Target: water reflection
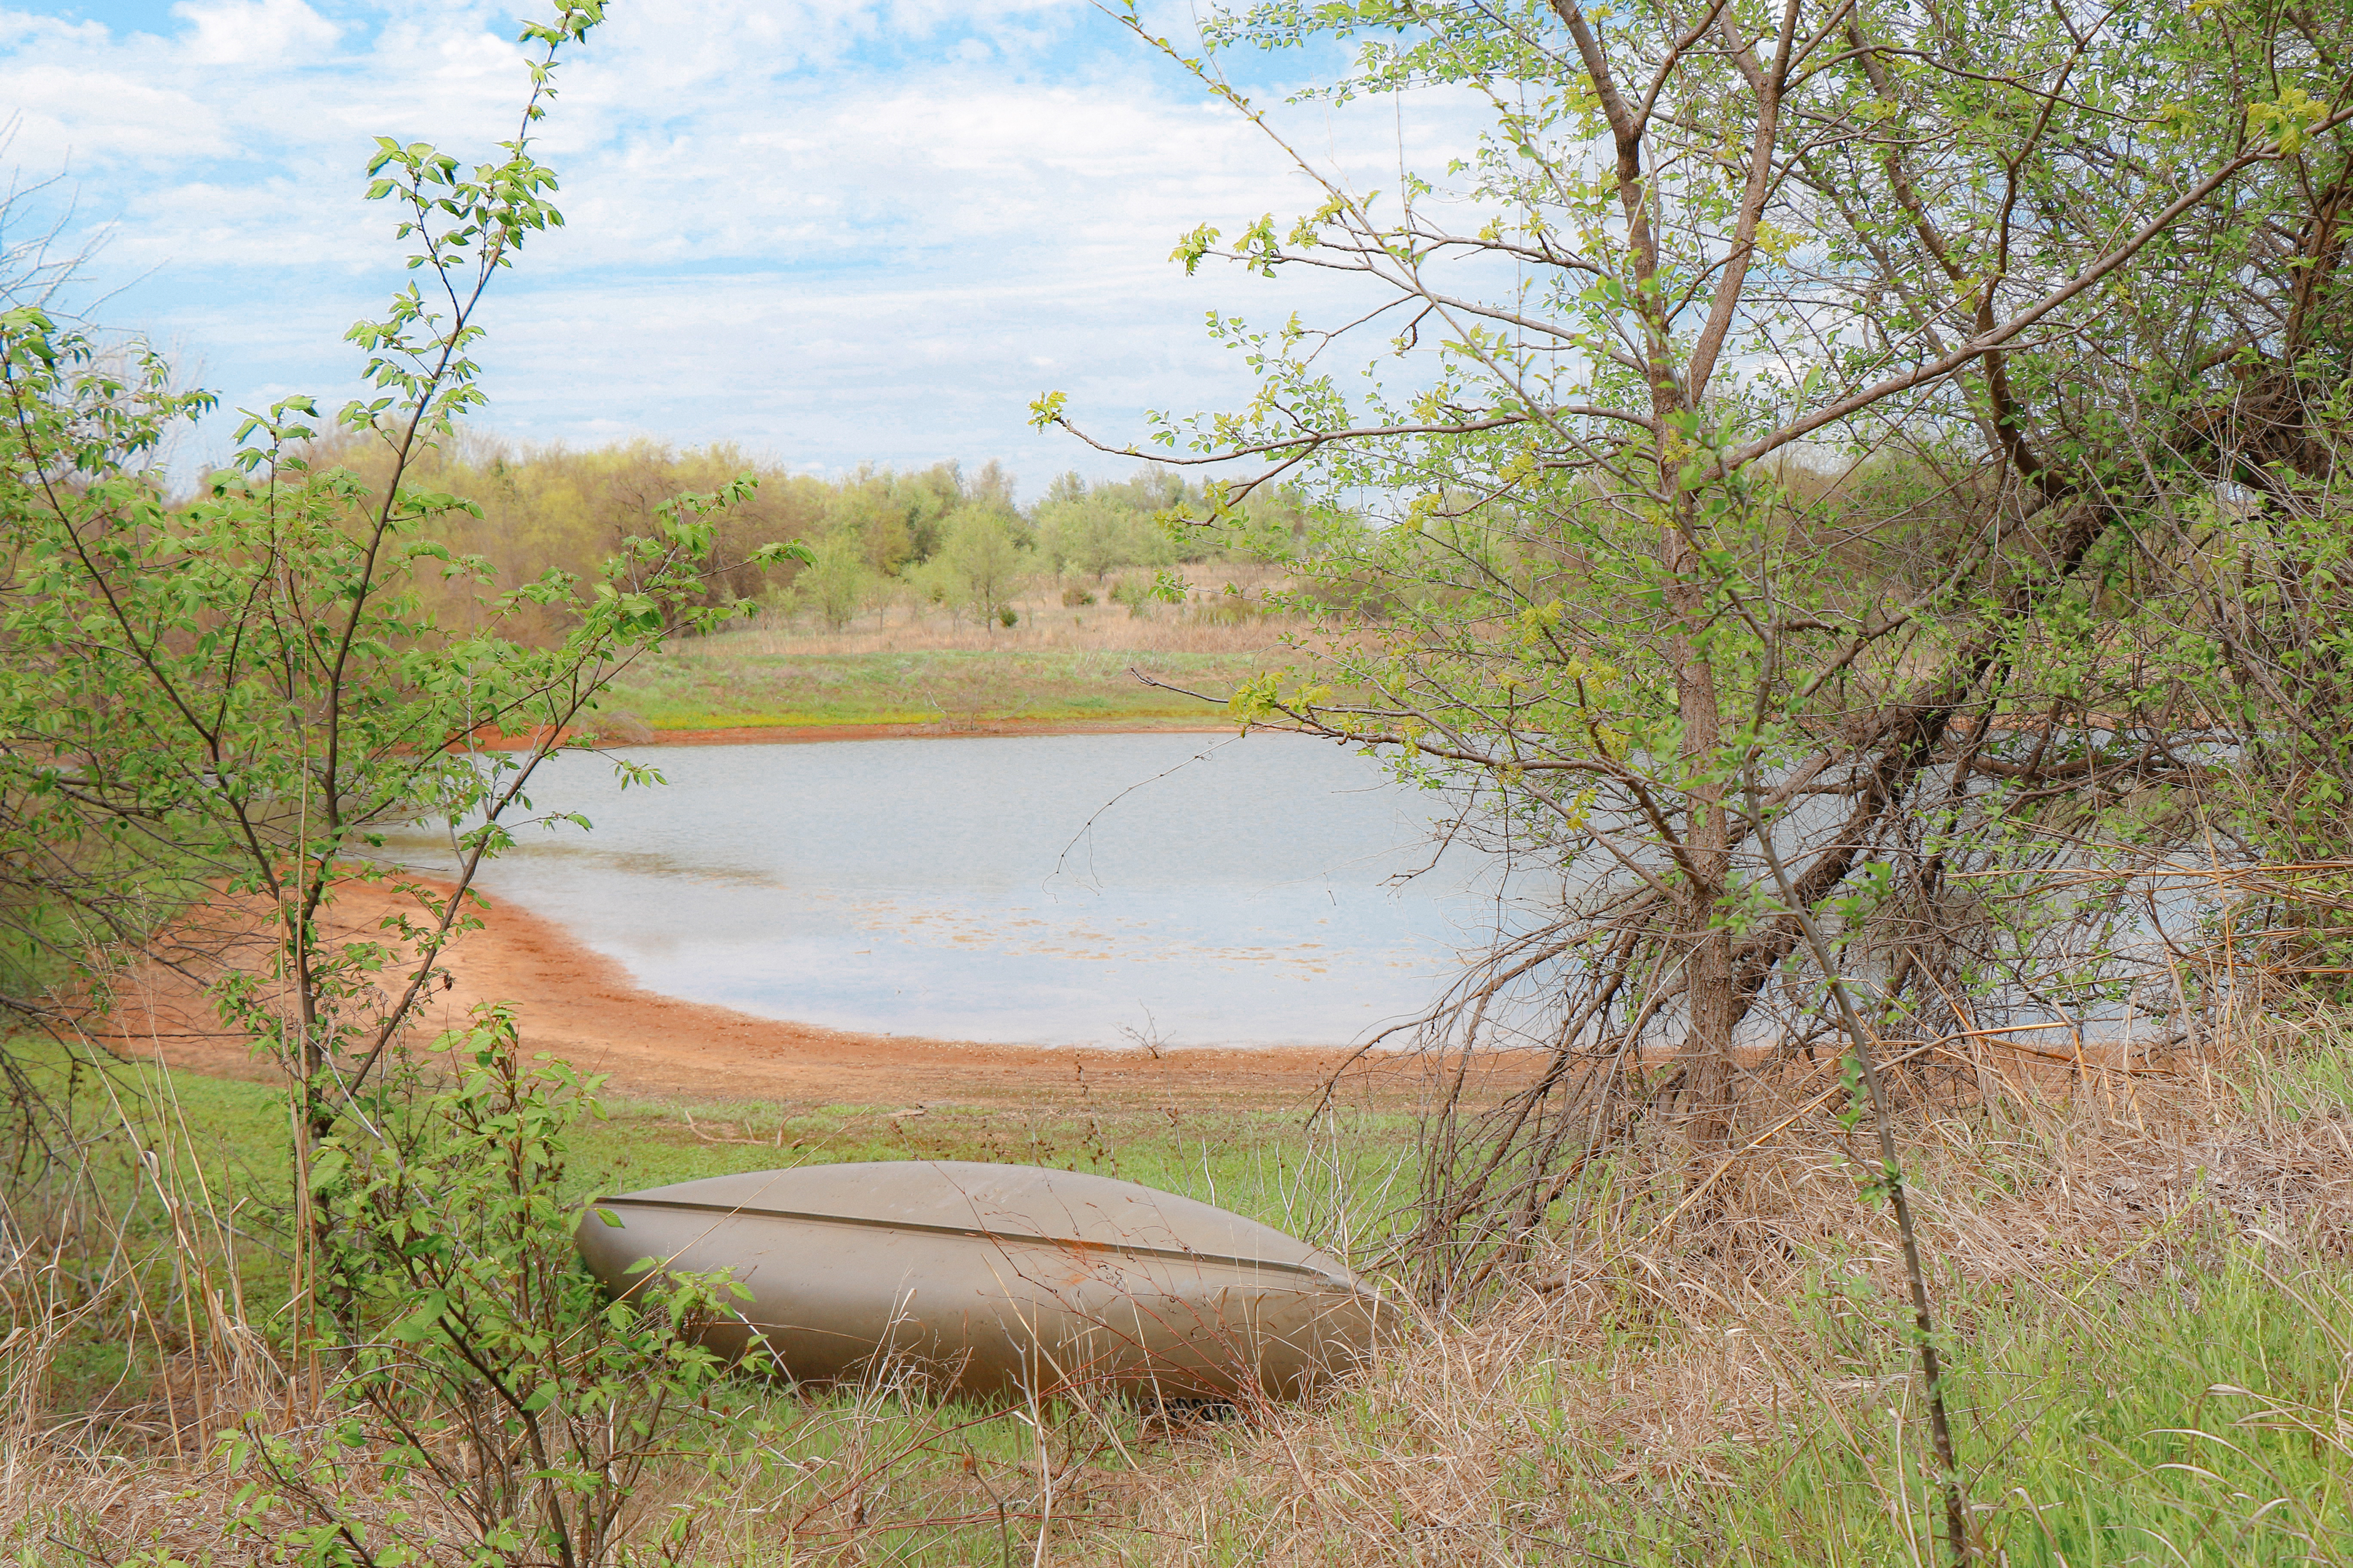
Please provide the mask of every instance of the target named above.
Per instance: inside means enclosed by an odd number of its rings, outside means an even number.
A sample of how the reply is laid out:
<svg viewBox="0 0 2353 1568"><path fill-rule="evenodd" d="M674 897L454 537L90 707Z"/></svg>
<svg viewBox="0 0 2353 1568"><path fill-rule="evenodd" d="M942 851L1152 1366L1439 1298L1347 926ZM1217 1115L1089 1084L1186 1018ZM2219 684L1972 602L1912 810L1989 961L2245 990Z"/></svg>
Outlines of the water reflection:
<svg viewBox="0 0 2353 1568"><path fill-rule="evenodd" d="M848 1028L1042 1044L1343 1044L1425 1005L1484 926L1477 859L1461 853L1407 880L1400 874L1430 863L1428 797L1395 785L1376 763L1339 747L1293 737L1154 734L855 742L797 745L643 749L632 757L660 769L668 788L620 790L602 759L557 758L533 796L538 813L585 812L595 828L531 831L485 874L485 889L562 923L651 989L758 1014ZM430 868L436 848L424 835L395 846L403 858Z"/></svg>

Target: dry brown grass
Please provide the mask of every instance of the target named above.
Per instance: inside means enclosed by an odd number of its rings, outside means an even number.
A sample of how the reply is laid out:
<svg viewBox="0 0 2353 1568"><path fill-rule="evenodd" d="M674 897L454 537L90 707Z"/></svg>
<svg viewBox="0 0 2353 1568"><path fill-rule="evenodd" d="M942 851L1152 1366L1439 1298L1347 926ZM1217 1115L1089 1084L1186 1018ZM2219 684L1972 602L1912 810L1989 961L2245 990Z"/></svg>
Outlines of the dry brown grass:
<svg viewBox="0 0 2353 1568"><path fill-rule="evenodd" d="M1103 583L1082 576L1039 579L1013 602L1018 624L1009 628L900 598L879 610L870 609L840 631L828 629L807 615L792 617L769 611L746 629L675 645L678 652L717 658L789 655L832 656L927 651L1019 652L1054 649L1173 653L1250 654L1279 649L1287 637L1308 636L1313 629L1303 617L1261 612L1265 593L1286 584L1282 574L1262 566L1211 563L1182 569L1193 593L1186 605L1147 604L1137 615L1109 598L1122 574L1111 574ZM1097 597L1092 605L1067 606L1060 598L1066 585L1080 587Z"/></svg>
<svg viewBox="0 0 2353 1568"><path fill-rule="evenodd" d="M1904 1289L1892 1226L1861 1202L1841 1131L1825 1118L1793 1126L1717 1184L1708 1223L1671 1220L1689 1152L1663 1131L1644 1136L1602 1195L1567 1219L1556 1245L1466 1316L1426 1322L1415 1343L1368 1375L1343 1411L1274 1411L1242 1438L1197 1444L1189 1463L1165 1463L1145 1478L1135 1517L1168 1545L1139 1561L1497 1564L1584 1549L1583 1525L1596 1494L1612 1495L1633 1514L1732 1483L1726 1458L1787 1438L1793 1417L1831 1424L1832 1438L1865 1458L1890 1441L1880 1408L1915 1394L1894 1324ZM2090 1327L2118 1298L2156 1291L2232 1237L2253 1235L2338 1254L2353 1244L2353 1135L2342 1105L2290 1102L2274 1061L2316 1048L2343 1060L2348 1043L2334 1027L2269 1024L2238 1061L2094 1083L1913 1121L1906 1162L1944 1308L1962 1342L1992 1310ZM2035 1418L1992 1409L1979 1421Z"/></svg>
<svg viewBox="0 0 2353 1568"><path fill-rule="evenodd" d="M734 1447L712 1467L677 1466L638 1499L642 1545L694 1562L1124 1563L1440 1563L1613 1561L1627 1520L1705 1521L1718 1511L1758 1505L1753 1457L1810 1445L1852 1457L1860 1512L1886 1529L1917 1515L1890 1452L1912 1394L1896 1321L1902 1291L1890 1226L1859 1198L1844 1130L1825 1111L1794 1121L1714 1184L1709 1205L1683 1204L1700 1162L1670 1128L1651 1128L1565 1205L1554 1239L1461 1313L1431 1319L1354 1385L1315 1405L1251 1410L1242 1421L1175 1427L1088 1411L946 1412L880 1391L805 1405L775 1396L754 1403L768 1429L714 1432ZM2156 1299L2235 1237L2269 1237L2306 1257L2339 1252L2353 1237L2353 1137L2343 1101L2349 1042L2333 1024L2269 1022L2238 1033L2234 1053L2164 1071L2043 1086L1968 1106L1913 1100L1906 1155L1942 1308L1961 1342L2021 1320L2094 1335L2118 1301ZM190 1561L218 1543L237 1482L216 1463L174 1462L158 1443L39 1421L18 1410L0 1451L0 1542L66 1542L94 1554L138 1539ZM2031 1430L2038 1407L1980 1389L1969 1421ZM1924 1524L1906 1557L1935 1558Z"/></svg>

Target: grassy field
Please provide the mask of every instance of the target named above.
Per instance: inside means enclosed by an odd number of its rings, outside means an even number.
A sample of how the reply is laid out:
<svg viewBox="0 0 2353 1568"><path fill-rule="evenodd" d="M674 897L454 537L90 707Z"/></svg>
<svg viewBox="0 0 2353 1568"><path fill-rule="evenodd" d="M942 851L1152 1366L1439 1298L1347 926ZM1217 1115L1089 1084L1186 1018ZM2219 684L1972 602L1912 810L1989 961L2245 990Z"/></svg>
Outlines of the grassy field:
<svg viewBox="0 0 2353 1568"><path fill-rule="evenodd" d="M711 647L695 646L649 657L616 687L606 707L633 715L656 731L757 726L929 725L950 731L1002 723L1155 725L1221 722L1224 708L1144 685L1130 672L1143 667L1158 679L1196 690L1221 692L1265 667L1253 654L1134 653L1087 648L987 651L932 649L844 654L766 651L713 637Z"/></svg>
<svg viewBox="0 0 2353 1568"><path fill-rule="evenodd" d="M1941 1561L1906 1330L1883 1217L1858 1202L1833 1131L1811 1127L1756 1154L1705 1228L1678 1233L1666 1216L1678 1151L1666 1138L1641 1142L1563 1196L1555 1241L1502 1291L1418 1328L1373 1372L1316 1404L1175 1427L1114 1404L993 1410L934 1405L889 1387L807 1398L752 1383L726 1388L700 1442L647 1492L638 1537L652 1560L695 1563L890 1563L1880 1564ZM1982 1562L2062 1564L2353 1563L2353 1274L2342 1251L2353 1209L2347 1051L2330 1032L2176 1081L2086 1085L2071 1098L2002 1103L1914 1121L1912 1150L1953 1366L1948 1384ZM1024 1161L1111 1173L1219 1203L1350 1251L1373 1268L1411 1186L1406 1123L1365 1117L1308 1134L1289 1107L1187 1118L1073 1106L894 1114L889 1107L619 1103L579 1136L568 1181L574 1194L824 1160L948 1156ZM210 1562L233 1488L197 1459L156 1451L153 1352L54 1368L50 1405L114 1413L56 1435L38 1469L0 1456L7 1546L17 1561ZM124 1173L195 1165L253 1215L286 1205L282 1101L257 1086L128 1072L77 1087L90 1131L126 1120L155 1165L118 1139ZM258 1247L242 1289L266 1332L272 1281ZM159 1239L173 1221L151 1207L136 1235Z"/></svg>
<svg viewBox="0 0 2353 1568"><path fill-rule="evenodd" d="M1015 626L983 625L932 608L892 605L835 631L771 612L729 633L671 644L624 674L605 705L660 731L758 726L929 725L950 731L1002 723L1151 725L1221 722L1224 708L1146 686L1134 672L1217 696L1260 670L1288 666L1299 657L1285 642L1308 634L1303 622L1264 612L1262 574L1242 569L1207 578L1185 605L1148 605L1139 614L1112 604L1064 606L1050 586L1018 604Z"/></svg>

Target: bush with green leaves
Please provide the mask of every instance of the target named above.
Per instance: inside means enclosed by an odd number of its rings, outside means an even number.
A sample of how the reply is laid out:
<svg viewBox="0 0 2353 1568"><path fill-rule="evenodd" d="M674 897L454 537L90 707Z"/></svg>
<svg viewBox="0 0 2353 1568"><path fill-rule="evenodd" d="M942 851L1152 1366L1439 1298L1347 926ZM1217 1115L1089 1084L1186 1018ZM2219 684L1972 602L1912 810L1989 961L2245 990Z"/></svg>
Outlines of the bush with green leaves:
<svg viewBox="0 0 2353 1568"><path fill-rule="evenodd" d="M563 1199L569 1132L583 1116L596 1115L595 1080L546 1056L526 1058L511 1012L493 1006L397 1070L319 1150L311 1173L313 1199L335 1219L322 1283L337 1298L350 1343L333 1373L330 1418L319 1428L285 1435L255 1419L228 1438L231 1462L253 1477L252 1518L289 1504L310 1521L294 1538L316 1563L551 1563L579 1568L613 1560L631 1498L649 1467L670 1458L727 1363L693 1339L699 1325L736 1313L749 1291L726 1277L656 1273L616 1301L583 1265L572 1238L577 1210Z"/></svg>
<svg viewBox="0 0 2353 1568"><path fill-rule="evenodd" d="M307 397L245 416L233 459L189 498L174 498L157 457L213 395L178 390L161 355L108 343L32 306L0 312L0 892L14 985L0 1005L54 1032L78 1028L126 961L163 960L211 984L227 1026L256 1037L284 1068L299 1100L298 1137L319 1139L380 1067L432 978L443 946L469 922L467 893L483 860L511 843L538 768L588 717L614 676L671 634L713 626L752 606L710 601L717 520L751 491L752 477L659 502L588 578L554 568L512 588L439 536L442 521L478 514L470 501L414 482L417 467L483 399L474 359L486 291L531 237L560 224L554 174L530 150L561 49L584 40L603 14L597 0L562 0L554 20L523 31L538 50L519 130L495 159L470 167L429 144L379 141L367 195L397 207L410 278L381 316L351 328L375 394L323 420ZM393 872L411 910L381 933L333 941L322 921L339 887L397 826L444 826L457 847L456 889ZM324 426L378 450L369 475L311 461L311 446ZM228 959L259 924L266 957ZM753 552L766 563L807 552L774 544Z"/></svg>
<svg viewBox="0 0 2353 1568"><path fill-rule="evenodd" d="M408 279L381 315L352 328L373 393L327 417L299 396L245 416L233 459L190 495L176 494L158 456L213 397L179 389L161 355L82 330L32 304L0 312L0 921L6 1009L80 1051L104 1032L108 981L144 965L178 967L284 1075L294 1201L232 1199L240 1232L282 1223L288 1299L262 1332L181 1275L190 1362L223 1365L258 1346L300 1373L283 1426L248 1427L237 1457L256 1476L253 1518L271 1517L264 1489L307 1510L311 1533L290 1539L317 1562L607 1562L640 1475L674 1450L681 1417L721 1370L688 1331L729 1300L718 1281L668 1281L624 1305L609 1304L575 1259L562 1194L564 1144L591 1087L559 1063L528 1062L503 1013L410 1060L421 1001L436 989L447 944L469 926L474 877L534 816L529 794L541 765L584 729L613 677L665 638L749 611L714 589L717 525L754 480L655 501L592 573L551 568L519 584L451 544L443 525L480 509L420 479L482 398L475 353L489 287L531 237L560 224L554 174L532 151L559 58L602 21L601 0L556 0L554 17L522 31L533 54L518 131L472 166L429 144L378 142L367 195L396 206ZM333 905L353 878L387 879L402 896L377 930L338 930ZM391 833L423 826L447 832L455 874L415 875L385 858ZM12 1113L36 1092L10 1058L14 1030L0 1037ZM750 552L754 566L807 552L770 545Z"/></svg>

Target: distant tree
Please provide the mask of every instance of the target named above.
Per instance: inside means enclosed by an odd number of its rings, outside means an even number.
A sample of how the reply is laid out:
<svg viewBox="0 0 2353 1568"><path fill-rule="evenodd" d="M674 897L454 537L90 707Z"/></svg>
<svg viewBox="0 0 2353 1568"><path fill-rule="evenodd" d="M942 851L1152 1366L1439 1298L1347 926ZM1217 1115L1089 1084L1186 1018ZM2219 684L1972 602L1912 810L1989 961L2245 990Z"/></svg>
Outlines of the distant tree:
<svg viewBox="0 0 2353 1568"><path fill-rule="evenodd" d="M911 564L897 579L919 611L927 606L944 609L953 620L961 618L965 607L965 584L944 554L928 561Z"/></svg>
<svg viewBox="0 0 2353 1568"><path fill-rule="evenodd" d="M1316 513L1311 498L1296 485L1263 487L1254 491L1236 511L1231 527L1236 535L1250 541L1244 552L1264 558L1284 559L1306 541L1316 525Z"/></svg>
<svg viewBox="0 0 2353 1568"><path fill-rule="evenodd" d="M891 476L891 494L893 503L901 510L912 545L912 560L927 560L936 555L945 541L946 520L965 498L965 486L958 463L950 460L911 474Z"/></svg>
<svg viewBox="0 0 2353 1568"><path fill-rule="evenodd" d="M1005 517L996 509L976 505L961 509L950 521L943 559L960 590L959 596L983 621L991 621L1009 605L1028 565Z"/></svg>
<svg viewBox="0 0 2353 1568"><path fill-rule="evenodd" d="M681 449L642 441L589 449L519 446L455 426L409 457L408 472L440 493L467 496L478 510L453 512L436 524L443 541L466 568L421 569L416 587L423 603L448 624L479 629L485 626L472 575L478 563L500 589L522 589L553 568L584 578L594 575L617 542L641 531L659 510L657 494L712 491L747 472L760 480L757 489L715 521L711 559L695 601L704 608L754 600L789 579L799 566L761 559L758 547L770 537L818 535L839 487L754 458L726 444ZM346 468L378 489L389 483L391 458L381 444L356 433L330 430L297 444L297 455L315 469ZM501 633L547 646L569 629L569 611L558 602L532 602L501 614Z"/></svg>
<svg viewBox="0 0 2353 1568"><path fill-rule="evenodd" d="M1036 521L1040 547L1057 570L1074 570L1089 574L1100 584L1112 569L1134 563L1132 519L1098 498L1086 497L1045 501L1037 509Z"/></svg>
<svg viewBox="0 0 2353 1568"><path fill-rule="evenodd" d="M828 536L849 535L860 541L864 565L876 574L890 574L918 554L906 497L898 493L894 475L861 468L851 477L827 509Z"/></svg>
<svg viewBox="0 0 2353 1568"><path fill-rule="evenodd" d="M1097 485L1094 493L1131 510L1150 514L1180 508L1191 503L1198 504L1204 499L1182 476L1156 463L1145 462L1126 479Z"/></svg>
<svg viewBox="0 0 2353 1568"><path fill-rule="evenodd" d="M1171 528L1169 521L1190 511L1195 517L1206 513L1205 499L1177 476L1148 463L1125 480L1088 482L1073 471L1053 480L1033 513L1038 546L1058 570L1076 569L1102 583L1111 572L1124 566L1168 566L1181 559L1197 560L1215 552L1220 539L1205 530Z"/></svg>
<svg viewBox="0 0 2353 1568"><path fill-rule="evenodd" d="M1008 511L1016 511L1014 500L1016 479L997 460L992 459L984 464L980 471L964 489L965 498L973 502L987 505Z"/></svg>
<svg viewBox="0 0 2353 1568"><path fill-rule="evenodd" d="M864 542L856 531L843 529L814 546L814 559L794 586L803 600L816 609L830 630L842 630L871 597L881 579L868 565Z"/></svg>

